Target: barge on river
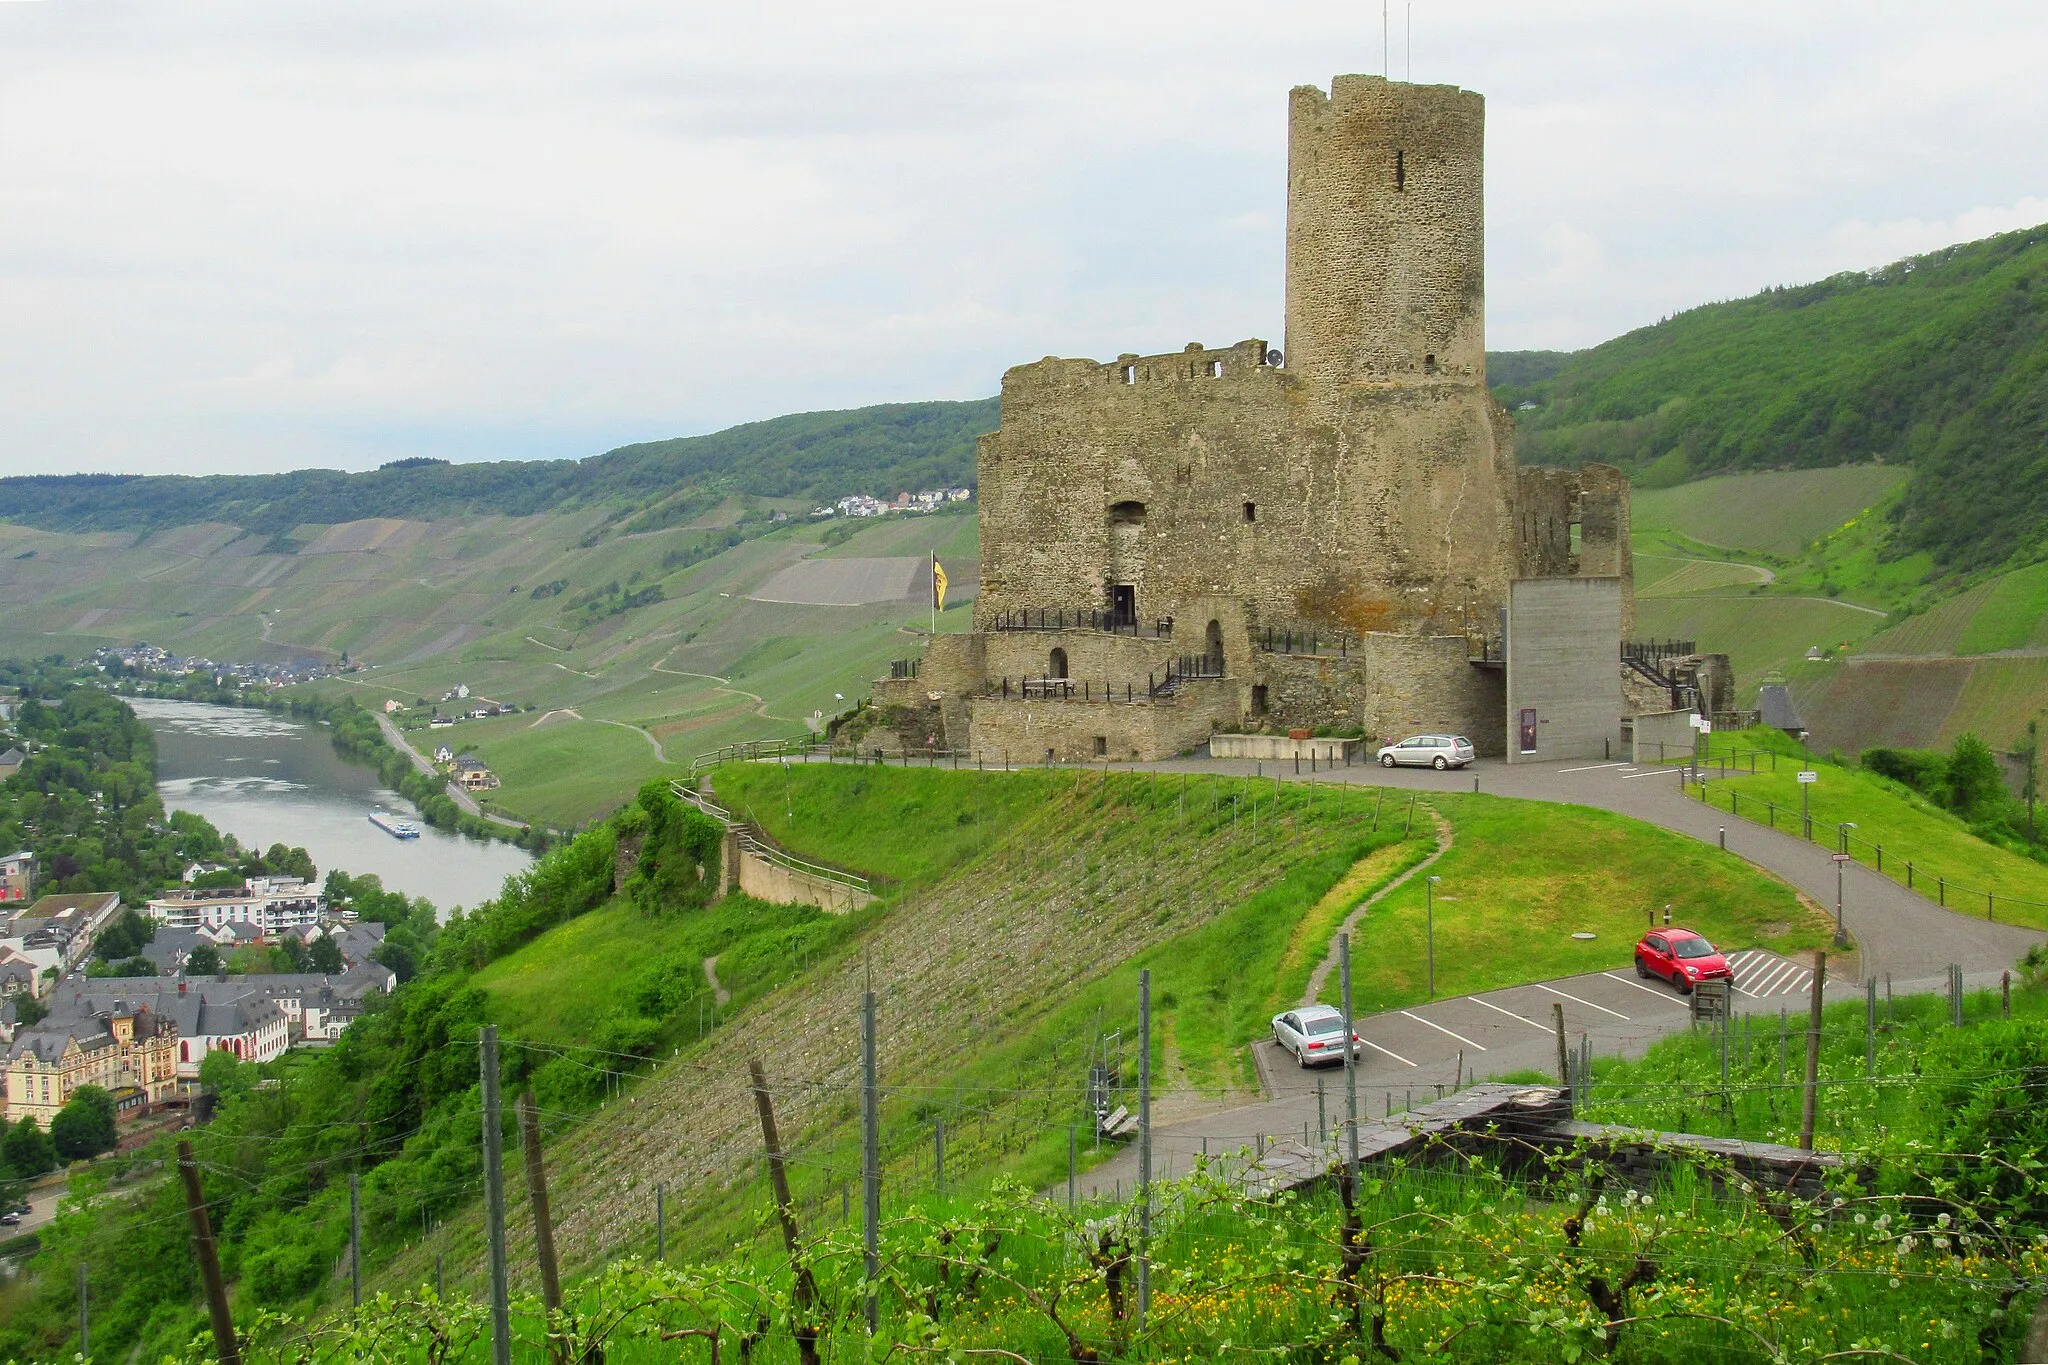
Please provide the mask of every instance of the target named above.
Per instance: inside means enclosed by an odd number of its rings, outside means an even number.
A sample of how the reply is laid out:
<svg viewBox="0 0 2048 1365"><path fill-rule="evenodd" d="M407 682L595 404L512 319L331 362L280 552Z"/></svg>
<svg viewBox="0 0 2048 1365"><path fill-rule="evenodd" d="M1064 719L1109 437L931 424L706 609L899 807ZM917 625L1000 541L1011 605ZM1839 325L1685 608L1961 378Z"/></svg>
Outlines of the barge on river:
<svg viewBox="0 0 2048 1365"><path fill-rule="evenodd" d="M372 824L401 840L420 838L420 830L411 822L393 817L379 810L367 817Z"/></svg>

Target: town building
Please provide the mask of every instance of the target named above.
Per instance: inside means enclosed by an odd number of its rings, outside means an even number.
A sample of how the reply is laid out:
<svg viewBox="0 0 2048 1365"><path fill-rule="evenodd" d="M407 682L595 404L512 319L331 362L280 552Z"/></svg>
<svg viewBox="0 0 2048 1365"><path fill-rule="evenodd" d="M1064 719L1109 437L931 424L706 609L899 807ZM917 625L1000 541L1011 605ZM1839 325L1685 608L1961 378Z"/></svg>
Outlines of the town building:
<svg viewBox="0 0 2048 1365"><path fill-rule="evenodd" d="M80 1085L98 1085L112 1093L118 1110L129 1099L148 1106L170 1096L176 1083L176 1050L182 1041L175 1021L136 1002L118 998L90 1012L53 1015L37 1025L17 1031L7 1050L5 1116L10 1124L29 1117L45 1130Z"/></svg>
<svg viewBox="0 0 2048 1365"><path fill-rule="evenodd" d="M972 633L941 635L873 688L877 708L848 738L859 747L942 747L1022 759L1157 759L1200 746L1216 731L1337 729L1387 738L1430 732L1467 734L1481 753L1521 760L1599 755L1622 734L1620 645L1633 617L1628 484L1620 470L1593 464L1576 471L1516 467L1511 420L1485 384L1482 97L1468 91L1350 75L1290 95L1284 353L1261 339L1104 361L1047 357L1004 374L999 430L981 439L977 455L982 557Z"/></svg>
<svg viewBox="0 0 2048 1365"><path fill-rule="evenodd" d="M147 913L160 923L175 928L210 931L215 936L228 925L253 930L256 937L266 937L286 930L319 923L326 909L324 897L310 883L286 877L252 877L242 887L216 888L178 888L148 902Z"/></svg>
<svg viewBox="0 0 2048 1365"><path fill-rule="evenodd" d="M0 754L0 782L13 777L26 761L26 755L19 747L10 747Z"/></svg>
<svg viewBox="0 0 2048 1365"><path fill-rule="evenodd" d="M27 901L32 893L35 873L35 854L25 850L14 854L0 856L0 903Z"/></svg>

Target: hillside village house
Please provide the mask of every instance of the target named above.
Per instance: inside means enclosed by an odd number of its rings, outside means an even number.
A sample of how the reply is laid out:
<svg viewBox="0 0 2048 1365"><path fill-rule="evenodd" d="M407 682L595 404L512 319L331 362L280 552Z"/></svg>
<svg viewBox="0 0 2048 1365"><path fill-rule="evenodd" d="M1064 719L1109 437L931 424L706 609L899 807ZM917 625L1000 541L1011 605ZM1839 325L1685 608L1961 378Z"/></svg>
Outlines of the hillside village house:
<svg viewBox="0 0 2048 1365"><path fill-rule="evenodd" d="M499 780L489 769L479 757L473 754L465 754L454 758L451 771L455 781L467 791L473 792L494 789L500 785Z"/></svg>
<svg viewBox="0 0 2048 1365"><path fill-rule="evenodd" d="M4 781L17 773L26 759L24 752L17 747L11 747L0 753L0 781Z"/></svg>
<svg viewBox="0 0 2048 1365"><path fill-rule="evenodd" d="M435 748L433 757L435 764L444 765L452 762L454 758L454 752L448 744L441 744Z"/></svg>
<svg viewBox="0 0 2048 1365"><path fill-rule="evenodd" d="M98 1012L43 1023L17 1033L8 1051L5 1114L9 1124L28 1116L45 1130L80 1085L98 1085L113 1094L118 1109L149 1106L169 1097L176 1084L175 1049L180 1041L176 1022L139 1005L117 1000Z"/></svg>
<svg viewBox="0 0 2048 1365"><path fill-rule="evenodd" d="M0 902L24 901L29 898L33 885L35 855L30 851L23 851L0 858Z"/></svg>
<svg viewBox="0 0 2048 1365"><path fill-rule="evenodd" d="M252 929L258 937L267 937L287 930L319 924L325 911L325 898L309 883L286 877L253 877L241 888L178 888L148 902L146 909L152 919L175 928L213 931L215 935L228 926Z"/></svg>

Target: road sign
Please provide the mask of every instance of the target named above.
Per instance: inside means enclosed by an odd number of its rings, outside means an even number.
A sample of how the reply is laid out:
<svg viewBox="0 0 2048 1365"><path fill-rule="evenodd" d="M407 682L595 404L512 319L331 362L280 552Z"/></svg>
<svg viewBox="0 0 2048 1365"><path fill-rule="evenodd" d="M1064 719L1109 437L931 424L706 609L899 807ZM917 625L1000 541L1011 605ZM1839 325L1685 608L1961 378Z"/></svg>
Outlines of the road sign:
<svg viewBox="0 0 2048 1365"><path fill-rule="evenodd" d="M1851 861L1852 859L1850 854L1837 852L1830 857L1837 863L1845 863Z"/></svg>
<svg viewBox="0 0 2048 1365"><path fill-rule="evenodd" d="M1818 775L1816 771L1810 770L1802 770L1797 773L1797 781L1802 784L1810 784L1817 781Z"/></svg>
<svg viewBox="0 0 2048 1365"><path fill-rule="evenodd" d="M1700 733L1705 734L1711 734L1713 730L1712 721L1703 719L1698 726Z"/></svg>

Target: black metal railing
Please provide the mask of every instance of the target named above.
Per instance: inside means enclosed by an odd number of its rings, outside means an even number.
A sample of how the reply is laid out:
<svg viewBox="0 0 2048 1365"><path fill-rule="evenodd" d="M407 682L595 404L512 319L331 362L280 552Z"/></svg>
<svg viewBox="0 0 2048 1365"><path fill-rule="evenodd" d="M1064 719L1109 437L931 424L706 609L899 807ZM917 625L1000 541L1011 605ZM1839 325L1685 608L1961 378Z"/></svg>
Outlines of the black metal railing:
<svg viewBox="0 0 2048 1365"><path fill-rule="evenodd" d="M1312 628L1296 629L1268 627L1253 635L1253 643L1261 652L1334 657L1346 657L1358 646L1358 637L1347 632Z"/></svg>
<svg viewBox="0 0 2048 1365"><path fill-rule="evenodd" d="M921 657L919 658L901 659L892 661L890 666L892 679L913 679L918 676L921 666Z"/></svg>
<svg viewBox="0 0 2048 1365"><path fill-rule="evenodd" d="M1041 608L1004 611L988 619L987 629L994 631L1052 631L1085 630L1147 638L1171 639L1174 623L1171 616L1148 623L1111 611L1096 609Z"/></svg>
<svg viewBox="0 0 2048 1365"><path fill-rule="evenodd" d="M1650 640L1646 641L1624 641L1621 645L1621 659L1625 662L1637 662L1654 668L1665 659L1687 657L1696 653L1695 642L1690 640Z"/></svg>

